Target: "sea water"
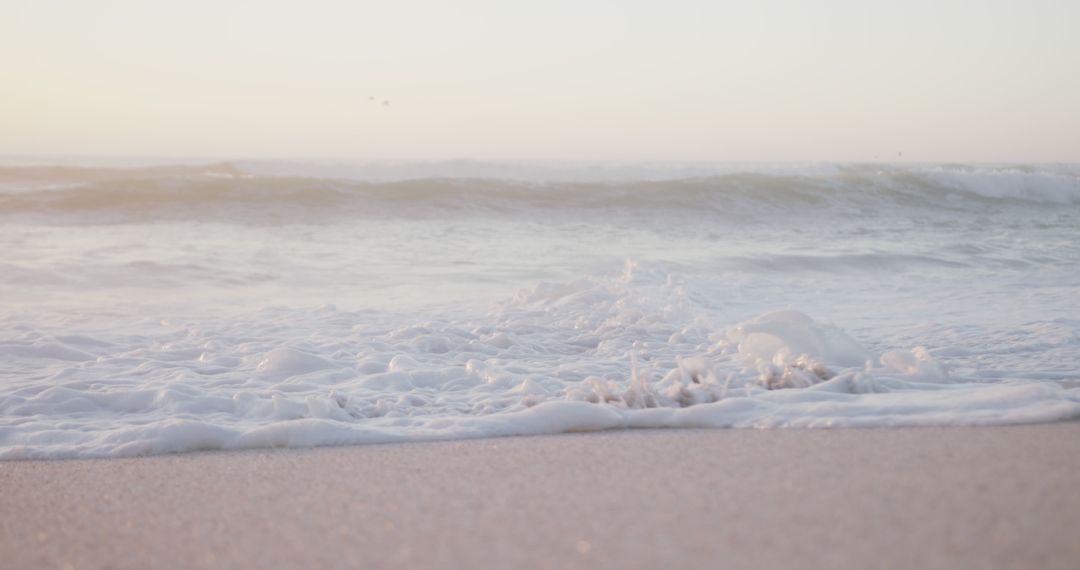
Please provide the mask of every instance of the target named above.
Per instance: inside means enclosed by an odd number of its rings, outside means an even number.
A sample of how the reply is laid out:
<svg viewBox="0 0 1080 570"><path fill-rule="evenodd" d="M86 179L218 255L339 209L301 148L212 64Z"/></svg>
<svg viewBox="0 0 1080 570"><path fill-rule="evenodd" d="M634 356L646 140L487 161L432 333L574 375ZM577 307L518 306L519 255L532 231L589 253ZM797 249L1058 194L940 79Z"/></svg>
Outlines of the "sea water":
<svg viewBox="0 0 1080 570"><path fill-rule="evenodd" d="M406 163L65 164L8 160L0 166L0 458L120 456L201 450L453 439L641 427L848 427L1015 424L1080 418L1080 167L1065 165Z"/></svg>

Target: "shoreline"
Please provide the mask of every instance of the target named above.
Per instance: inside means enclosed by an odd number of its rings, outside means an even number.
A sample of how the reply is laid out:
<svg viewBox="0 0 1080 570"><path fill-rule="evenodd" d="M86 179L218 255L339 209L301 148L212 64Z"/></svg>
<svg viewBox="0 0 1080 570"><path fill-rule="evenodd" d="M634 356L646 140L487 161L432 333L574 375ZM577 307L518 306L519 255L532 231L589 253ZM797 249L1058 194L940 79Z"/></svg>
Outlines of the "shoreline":
<svg viewBox="0 0 1080 570"><path fill-rule="evenodd" d="M623 430L561 435L317 448L223 451L113 459L24 460L0 462L0 554L8 568L247 568L251 567L568 568L646 568L718 564L728 567L864 568L869 567L953 568L1072 568L1080 555L1075 529L1080 527L1080 421L993 427L742 430Z"/></svg>

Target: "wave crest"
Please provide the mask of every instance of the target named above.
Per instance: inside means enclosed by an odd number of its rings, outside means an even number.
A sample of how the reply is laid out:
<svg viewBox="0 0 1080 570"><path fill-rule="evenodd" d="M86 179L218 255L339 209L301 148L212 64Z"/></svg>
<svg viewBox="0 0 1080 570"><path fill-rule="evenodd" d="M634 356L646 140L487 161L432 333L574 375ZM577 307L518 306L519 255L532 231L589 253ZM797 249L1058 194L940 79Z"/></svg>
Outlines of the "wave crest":
<svg viewBox="0 0 1080 570"><path fill-rule="evenodd" d="M0 167L0 213L11 215L104 215L117 218L212 217L226 211L230 217L265 214L289 218L315 212L321 216L410 215L461 213L515 213L554 210L578 211L677 212L744 218L812 210L866 215L896 209L975 211L1015 206L1055 207L1080 205L1080 170L1070 168L934 166L928 167L852 165L802 171L739 171L689 178L601 181L543 181L502 178L420 178L384 181L370 181L338 177L267 175L226 163L197 166L176 166L123 169L57 167Z"/></svg>

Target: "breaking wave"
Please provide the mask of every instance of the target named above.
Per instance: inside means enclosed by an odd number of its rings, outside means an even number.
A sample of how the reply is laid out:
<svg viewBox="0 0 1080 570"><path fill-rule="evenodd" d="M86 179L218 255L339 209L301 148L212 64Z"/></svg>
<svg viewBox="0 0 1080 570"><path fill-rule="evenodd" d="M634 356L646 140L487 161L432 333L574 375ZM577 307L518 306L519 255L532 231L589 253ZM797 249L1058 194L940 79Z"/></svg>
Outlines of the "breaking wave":
<svg viewBox="0 0 1080 570"><path fill-rule="evenodd" d="M1007 424L1080 418L1080 166L868 165L582 165L485 163L344 165L257 163L162 166L0 166L0 412L0 459L134 455L198 450L447 439L637 427L844 427Z"/></svg>
<svg viewBox="0 0 1080 570"><path fill-rule="evenodd" d="M629 263L623 276L535 285L483 312L433 311L414 321L403 315L365 311L268 308L252 314L161 324L138 334L50 332L47 326L23 327L18 336L0 344L0 355L22 373L0 388L0 458L120 456L204 450L455 439L644 427L854 427L1010 424L1061 420L1080 417L1080 391L1021 376L987 379L958 373L923 346L868 347L841 329L791 309L774 311L735 324L721 325L702 317L702 307L670 276ZM1056 342L1072 347L1074 326L1046 323L1065 332Z"/></svg>
<svg viewBox="0 0 1080 570"><path fill-rule="evenodd" d="M526 213L560 210L586 215L595 211L670 212L697 215L727 216L737 220L763 215L817 211L867 215L893 208L942 211L980 211L1022 206L1038 208L1080 205L1080 170L1074 167L841 165L829 168L772 170L764 167L690 177L625 180L612 171L610 180L579 181L514 178L512 168L495 171L501 177L436 177L369 180L342 177L342 171L328 170L339 177L319 176L317 170L300 175L260 174L258 166L244 168L229 163L200 166L170 166L120 169L64 167L0 167L0 212L6 215L67 216L99 215L109 219L246 217L266 214L285 219L313 214L322 217L449 214Z"/></svg>

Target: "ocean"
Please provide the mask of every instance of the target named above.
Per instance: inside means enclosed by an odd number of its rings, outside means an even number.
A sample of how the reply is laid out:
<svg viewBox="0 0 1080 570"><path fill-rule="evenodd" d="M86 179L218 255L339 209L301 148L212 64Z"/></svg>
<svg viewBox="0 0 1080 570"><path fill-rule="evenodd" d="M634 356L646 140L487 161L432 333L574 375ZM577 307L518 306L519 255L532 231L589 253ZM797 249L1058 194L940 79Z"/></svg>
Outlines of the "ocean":
<svg viewBox="0 0 1080 570"><path fill-rule="evenodd" d="M438 440L628 428L816 428L991 425L1058 421L1080 417L1080 165L451 162L93 162L0 160L0 458L110 457L207 450Z"/></svg>

